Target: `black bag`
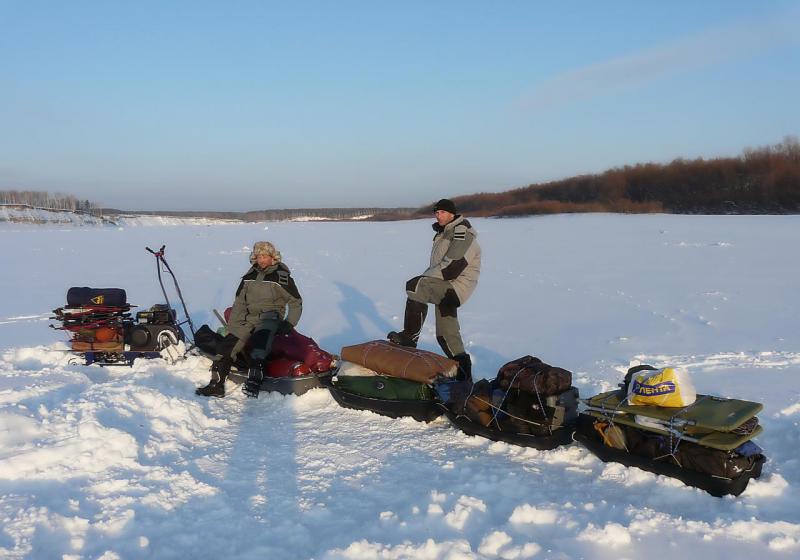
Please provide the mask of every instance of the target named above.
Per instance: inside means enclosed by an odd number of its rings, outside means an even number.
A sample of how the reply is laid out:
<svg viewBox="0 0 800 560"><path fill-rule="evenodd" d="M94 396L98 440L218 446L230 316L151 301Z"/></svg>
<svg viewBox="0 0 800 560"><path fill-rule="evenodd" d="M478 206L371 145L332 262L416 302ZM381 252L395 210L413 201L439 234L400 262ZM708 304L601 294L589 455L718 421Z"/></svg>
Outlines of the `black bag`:
<svg viewBox="0 0 800 560"><path fill-rule="evenodd" d="M70 287L67 293L67 306L93 306L122 307L127 305L126 290L119 288L101 288L79 287Z"/></svg>
<svg viewBox="0 0 800 560"><path fill-rule="evenodd" d="M501 367L496 378L500 388L507 390L516 389L545 396L558 395L571 388L572 374L568 370L551 366L543 362L538 358L529 355L509 362Z"/></svg>
<svg viewBox="0 0 800 560"><path fill-rule="evenodd" d="M203 353L215 356L219 353L220 344L224 338L220 334L213 331L208 325L204 324L195 332L194 339L195 344Z"/></svg>
<svg viewBox="0 0 800 560"><path fill-rule="evenodd" d="M633 427L625 426L625 433L629 451L633 454L660 461L665 461L685 469L722 478L733 479L739 477L742 473L750 471L756 463L762 460L764 456L760 453L744 456L734 451L728 451L711 448L685 441L670 440L669 436L650 433Z"/></svg>
<svg viewBox="0 0 800 560"><path fill-rule="evenodd" d="M750 471L756 462L763 458L763 454L755 454L748 457L743 456L735 451L724 451L706 447L689 442L681 442L675 454L679 465L684 468L703 473L731 479L739 477L742 473Z"/></svg>

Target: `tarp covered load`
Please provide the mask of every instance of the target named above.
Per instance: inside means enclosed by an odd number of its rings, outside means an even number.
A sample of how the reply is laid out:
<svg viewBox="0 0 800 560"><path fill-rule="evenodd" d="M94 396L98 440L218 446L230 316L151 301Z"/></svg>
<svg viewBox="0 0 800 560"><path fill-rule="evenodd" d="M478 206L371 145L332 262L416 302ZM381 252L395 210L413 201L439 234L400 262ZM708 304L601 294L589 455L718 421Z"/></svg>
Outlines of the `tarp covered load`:
<svg viewBox="0 0 800 560"><path fill-rule="evenodd" d="M443 356L423 350L405 347L382 340L378 340L342 348L341 356L343 360L357 364L383 375L410 380L420 383L431 383L439 377L455 378L457 371L458 363Z"/></svg>
<svg viewBox="0 0 800 560"><path fill-rule="evenodd" d="M449 409L448 416L455 425L466 433L519 445L548 449L571 442L572 427L577 418L578 390L571 386L572 375L568 370L552 366L533 356L525 356L502 366L494 380L481 380L475 383L470 392L462 400L450 395L444 397ZM450 388L437 384L437 390L441 391Z"/></svg>
<svg viewBox="0 0 800 560"><path fill-rule="evenodd" d="M602 393L584 400L586 407L578 422L575 437L605 461L614 461L676 478L718 496L729 494L737 495L745 489L750 478L757 478L766 459L761 449L751 440L763 432L756 415L762 410L762 405L754 402L695 393L687 372L682 372L681 379L668 372L674 368L656 369L650 366L639 366L630 369L621 389ZM652 404L634 404L630 401L639 398L643 385L648 396L661 392L667 395L669 406L656 406ZM662 383L678 382L678 391L652 390ZM678 392L684 405L678 407L676 400Z"/></svg>

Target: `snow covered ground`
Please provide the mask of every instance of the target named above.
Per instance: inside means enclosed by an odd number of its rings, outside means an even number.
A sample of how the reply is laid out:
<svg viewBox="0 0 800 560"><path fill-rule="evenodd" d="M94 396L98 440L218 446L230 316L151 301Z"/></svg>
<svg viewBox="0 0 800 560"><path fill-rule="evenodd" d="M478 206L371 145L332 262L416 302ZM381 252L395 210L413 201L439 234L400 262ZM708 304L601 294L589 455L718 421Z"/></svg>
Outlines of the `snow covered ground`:
<svg viewBox="0 0 800 560"><path fill-rule="evenodd" d="M405 280L424 270L432 232L427 221L384 223L306 223L80 228L0 224L0 549L2 558L516 558L792 558L800 554L800 301L798 297L800 216L573 215L506 220L474 220L485 255L480 288L459 314L477 377L493 377L501 364L528 353L575 372L575 383L586 396L615 386L630 363L687 365L699 391L764 402L762 446L769 458L763 476L738 497L720 499L667 478L599 461L577 444L545 452L464 436L442 419L428 425L339 408L323 389L299 397L267 395L250 401L236 390L220 401L195 396L192 389L208 379L208 362L196 356L172 366L158 359L131 368L84 367L70 358L63 333L48 328L50 311L63 304L68 286L123 287L141 308L162 301L153 258L143 248L165 245L196 324L217 325L210 310L228 305L254 240L275 241L293 271L306 303L299 329L335 353L344 345L379 338L401 325ZM423 346L436 351L432 313L424 333Z"/></svg>

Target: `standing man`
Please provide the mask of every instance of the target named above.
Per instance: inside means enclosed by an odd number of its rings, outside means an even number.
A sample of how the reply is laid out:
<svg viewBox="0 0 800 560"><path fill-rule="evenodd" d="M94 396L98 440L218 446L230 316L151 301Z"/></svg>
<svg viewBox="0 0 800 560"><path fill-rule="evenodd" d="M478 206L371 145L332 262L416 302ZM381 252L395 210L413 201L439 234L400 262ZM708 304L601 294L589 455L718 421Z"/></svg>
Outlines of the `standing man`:
<svg viewBox="0 0 800 560"><path fill-rule="evenodd" d="M249 346L249 367L247 380L241 388L248 397L257 397L263 377L264 364L270 353L276 334L288 334L296 325L302 315L302 299L289 269L282 261L281 254L271 242L259 241L254 244L250 259L251 267L243 277L236 292L236 296L228 326L228 334L222 342L220 351L221 357L212 367L212 376L209 384L196 390L197 395L220 397L225 396L224 383L230 372L235 356Z"/></svg>
<svg viewBox="0 0 800 560"><path fill-rule="evenodd" d="M436 221L432 226L435 232L429 267L423 274L408 281L406 285L407 299L404 318L404 328L401 332L391 331L387 337L389 341L403 346L416 347L427 312L427 304L435 303L436 319L436 337L445 354L459 363L459 379L471 379L471 360L464 347L457 316L457 309L467 301L477 285L481 264L481 249L476 239L477 233L463 216L458 214L454 203L448 199L442 199L434 205Z"/></svg>

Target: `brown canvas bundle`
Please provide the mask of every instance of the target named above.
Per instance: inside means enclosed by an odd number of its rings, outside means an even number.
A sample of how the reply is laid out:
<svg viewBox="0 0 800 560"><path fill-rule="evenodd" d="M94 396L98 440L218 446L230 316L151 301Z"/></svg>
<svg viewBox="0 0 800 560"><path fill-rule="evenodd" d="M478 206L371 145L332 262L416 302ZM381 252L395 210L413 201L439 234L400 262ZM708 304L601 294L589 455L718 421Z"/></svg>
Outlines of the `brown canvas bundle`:
<svg viewBox="0 0 800 560"><path fill-rule="evenodd" d="M498 373L498 379L500 387L506 390L513 388L532 393L537 393L542 396L558 395L569 389L572 381L572 374L568 370L551 366L532 356L526 356L508 363L501 367Z"/></svg>
<svg viewBox="0 0 800 560"><path fill-rule="evenodd" d="M428 351L405 347L390 343L386 341L379 340L356 345L343 347L341 354L342 359L362 366L384 375L406 379L422 383L431 383L437 376L455 377L458 365L455 361Z"/></svg>

